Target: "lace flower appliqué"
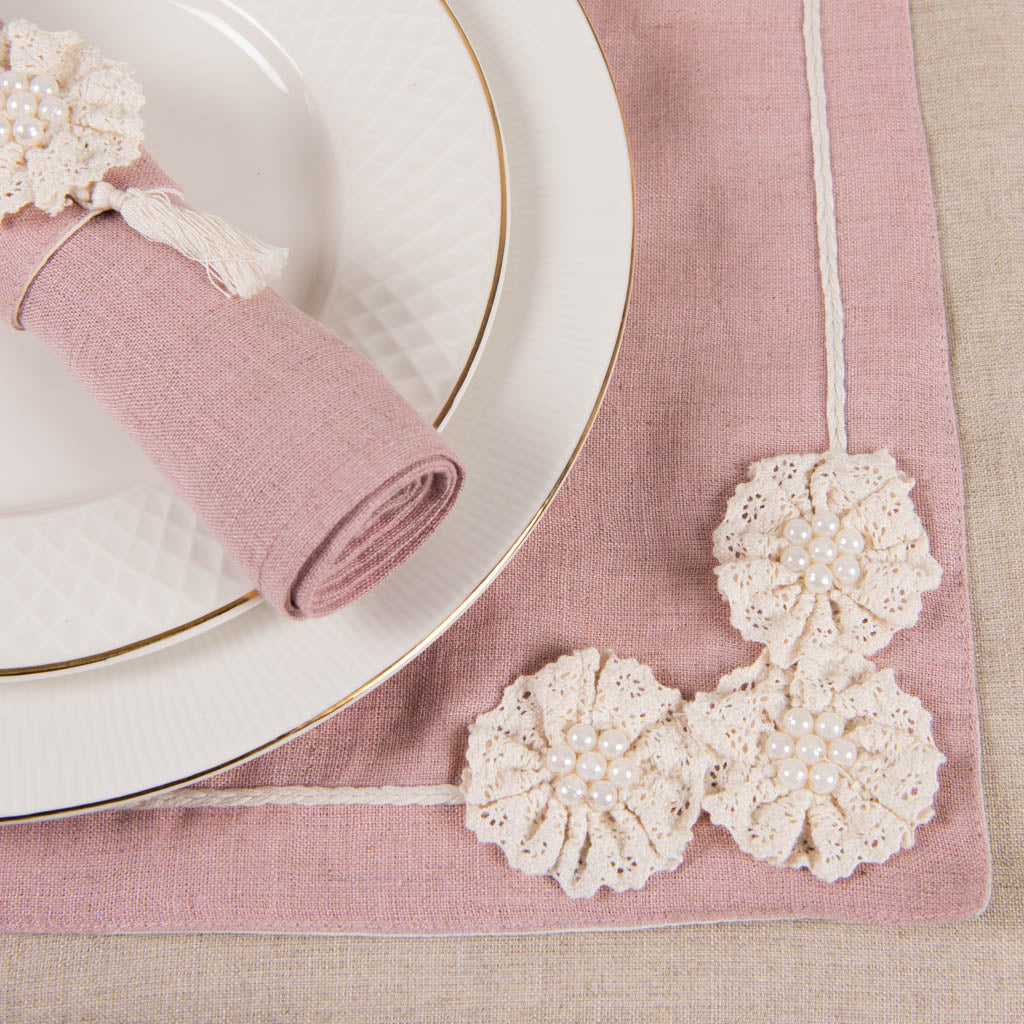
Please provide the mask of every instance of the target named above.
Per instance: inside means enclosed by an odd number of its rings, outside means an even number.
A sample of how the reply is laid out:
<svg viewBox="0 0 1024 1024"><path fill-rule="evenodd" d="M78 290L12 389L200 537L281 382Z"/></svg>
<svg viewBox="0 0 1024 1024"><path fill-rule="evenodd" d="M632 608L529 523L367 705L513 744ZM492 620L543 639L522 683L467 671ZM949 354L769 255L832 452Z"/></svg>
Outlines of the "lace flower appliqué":
<svg viewBox="0 0 1024 1024"><path fill-rule="evenodd" d="M938 769L945 759L932 740L930 716L918 699L900 691L890 670L879 670L857 654L827 667L808 659L787 670L773 665L766 651L757 662L726 675L715 692L698 695L686 712L692 734L710 749L713 760L703 804L713 823L727 828L741 849L759 859L787 867L806 867L828 883L849 875L860 863L881 863L898 850L913 846L915 829L933 816L932 802L938 787Z"/></svg>
<svg viewBox="0 0 1024 1024"><path fill-rule="evenodd" d="M726 516L713 537L719 590L730 606L732 623L746 639L766 644L777 664L789 665L805 655L835 659L850 651L868 656L887 645L894 633L915 623L920 613L922 593L938 586L942 569L929 553L928 538L908 496L914 481L902 474L887 451L855 456L842 453L780 456L753 464L748 482L740 484L728 503Z"/></svg>
<svg viewBox="0 0 1024 1024"><path fill-rule="evenodd" d="M533 675L520 677L506 689L499 707L478 717L471 729L462 786L467 802L466 823L481 841L500 844L512 866L531 875L552 875L571 897L588 897L604 885L616 891L641 888L652 873L678 867L700 809L707 754L689 738L678 691L658 684L649 667L590 649L564 656Z"/></svg>
<svg viewBox="0 0 1024 1024"><path fill-rule="evenodd" d="M87 45L73 32L48 33L26 21L12 21L0 31L0 215L13 213L30 204L52 215L62 212L75 194L101 180L111 168L129 164L140 156L144 127L139 113L145 98L127 66L104 59L96 48Z"/></svg>

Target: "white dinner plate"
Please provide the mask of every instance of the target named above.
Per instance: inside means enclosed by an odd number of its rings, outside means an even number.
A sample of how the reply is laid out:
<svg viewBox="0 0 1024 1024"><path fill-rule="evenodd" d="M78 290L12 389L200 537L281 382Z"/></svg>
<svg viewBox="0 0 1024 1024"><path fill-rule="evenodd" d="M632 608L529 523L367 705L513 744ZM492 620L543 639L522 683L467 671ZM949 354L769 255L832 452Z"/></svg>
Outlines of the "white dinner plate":
<svg viewBox="0 0 1024 1024"><path fill-rule="evenodd" d="M146 91L146 144L194 202L292 251L280 291L364 351L425 418L439 423L451 410L481 346L500 276L507 219L500 135L485 80L458 24L442 0L244 0L137 0L97 4L91 0L12 0L3 16L27 16L48 29L75 27L106 54L132 64ZM252 606L251 587L188 506L47 348L31 337L3 327L0 346L0 677L82 667L138 650L203 618L209 625Z"/></svg>
<svg viewBox="0 0 1024 1024"><path fill-rule="evenodd" d="M631 168L621 110L599 46L577 0L453 0L454 9L483 65L502 125L512 203L504 284L493 314L488 345L443 432L467 466L467 484L454 510L427 544L380 587L334 616L310 622L285 621L265 605L174 647L79 675L40 678L0 687L0 816L8 820L93 809L188 782L267 750L368 692L436 638L485 589L545 511L580 449L607 385L628 303L634 226Z"/></svg>

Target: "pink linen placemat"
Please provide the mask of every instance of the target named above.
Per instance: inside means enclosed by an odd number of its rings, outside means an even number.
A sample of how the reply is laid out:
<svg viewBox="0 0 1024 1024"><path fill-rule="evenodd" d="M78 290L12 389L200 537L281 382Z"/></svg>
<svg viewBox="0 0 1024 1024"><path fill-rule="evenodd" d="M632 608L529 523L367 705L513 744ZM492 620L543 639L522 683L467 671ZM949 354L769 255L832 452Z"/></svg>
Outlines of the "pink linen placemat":
<svg viewBox="0 0 1024 1024"><path fill-rule="evenodd" d="M213 781L215 786L457 783L462 768L468 723L495 705L507 683L576 647L608 647L651 664L659 680L691 696L758 655L730 626L712 574L711 535L749 462L784 451L823 451L824 359L800 4L591 0L586 4L611 61L631 128L638 179L639 257L633 306L619 367L589 443L561 496L512 564L471 611L417 661L361 703L287 746ZM916 627L901 633L877 659L932 712L935 740L946 756L934 820L919 830L915 847L830 886L805 872L771 867L742 855L727 834L701 818L680 869L653 876L642 891L571 901L551 879L522 876L463 827L463 808L289 807L117 812L0 830L0 928L11 931L250 931L456 933L618 928L719 920L816 917L872 922L941 922L975 915L988 901L989 860L980 789L978 730L966 583L961 480L928 164L915 87L909 20L903 0L826 3L824 41L847 333L850 451L887 447L916 482L915 501L945 574Z"/></svg>

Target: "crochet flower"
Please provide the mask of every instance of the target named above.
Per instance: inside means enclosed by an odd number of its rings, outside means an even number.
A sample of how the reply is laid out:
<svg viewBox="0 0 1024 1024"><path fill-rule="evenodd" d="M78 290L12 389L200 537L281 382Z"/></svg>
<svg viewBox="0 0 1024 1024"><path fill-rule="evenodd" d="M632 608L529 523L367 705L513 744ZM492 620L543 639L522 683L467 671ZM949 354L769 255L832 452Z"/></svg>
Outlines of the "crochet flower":
<svg viewBox="0 0 1024 1024"><path fill-rule="evenodd" d="M140 156L144 128L139 113L145 98L127 66L104 59L95 48L87 45L73 32L48 33L25 21L12 21L0 31L0 215L14 213L30 203L52 216L60 212L76 193L101 180L113 168L129 164Z"/></svg>
<svg viewBox="0 0 1024 1024"><path fill-rule="evenodd" d="M765 651L756 663L725 676L714 693L699 694L685 710L692 734L710 749L713 760L703 804L713 823L727 828L741 849L758 859L789 867L805 867L827 882L848 876L860 863L881 863L898 850L913 846L915 828L933 817L939 767L946 760L932 740L931 718L918 699L900 691L890 670L878 670L859 654L827 667L806 659L787 670L774 665Z"/></svg>
<svg viewBox="0 0 1024 1024"><path fill-rule="evenodd" d="M928 538L908 495L915 482L901 473L885 450L873 454L853 456L843 453L782 456L753 464L749 481L740 485L728 503L726 517L713 536L719 590L730 606L732 624L746 639L766 644L776 662L786 666L807 655L832 660L850 651L868 656L886 646L896 631L914 625L920 613L922 593L938 586L942 569L929 553Z"/></svg>
<svg viewBox="0 0 1024 1024"><path fill-rule="evenodd" d="M462 786L467 802L466 823L481 841L501 845L511 865L528 874L553 876L570 897L588 897L604 885L616 891L641 888L652 873L678 867L700 811L706 756L687 733L680 693L657 683L649 667L590 649L568 655L507 687L499 707L478 717L471 729Z"/></svg>

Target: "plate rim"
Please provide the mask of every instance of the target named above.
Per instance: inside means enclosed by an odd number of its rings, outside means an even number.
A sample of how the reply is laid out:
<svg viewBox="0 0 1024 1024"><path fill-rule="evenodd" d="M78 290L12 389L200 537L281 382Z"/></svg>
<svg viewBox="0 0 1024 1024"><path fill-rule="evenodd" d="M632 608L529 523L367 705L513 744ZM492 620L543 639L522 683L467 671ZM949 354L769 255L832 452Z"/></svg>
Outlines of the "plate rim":
<svg viewBox="0 0 1024 1024"><path fill-rule="evenodd" d="M579 457L593 428L608 390L620 354L635 282L638 225L637 214L636 171L622 99L607 56L591 20L580 0L572 0L582 15L600 54L618 106L630 177L631 223L629 264L623 306L615 340L604 375L588 417L569 457L540 506L508 549L458 606L421 640L381 671L336 702L304 722L245 752L186 776L125 794L48 810L0 816L0 824L13 824L56 819L123 806L212 777L268 752L307 731L361 698L420 654L469 608L513 557L557 497Z"/></svg>
<svg viewBox="0 0 1024 1024"><path fill-rule="evenodd" d="M491 89L475 49L447 0L437 0L454 27L468 54L479 81L491 120L498 160L499 180L499 225L495 265L480 324L463 366L440 410L432 422L434 429L441 430L454 410L482 354L502 282L508 244L509 198L506 154L503 136ZM184 623L106 650L78 657L28 666L0 667L0 684L47 676L68 674L147 653L147 648L161 649L177 638L186 639L185 634L215 627L222 618L225 622L255 607L264 600L258 589L253 589Z"/></svg>

